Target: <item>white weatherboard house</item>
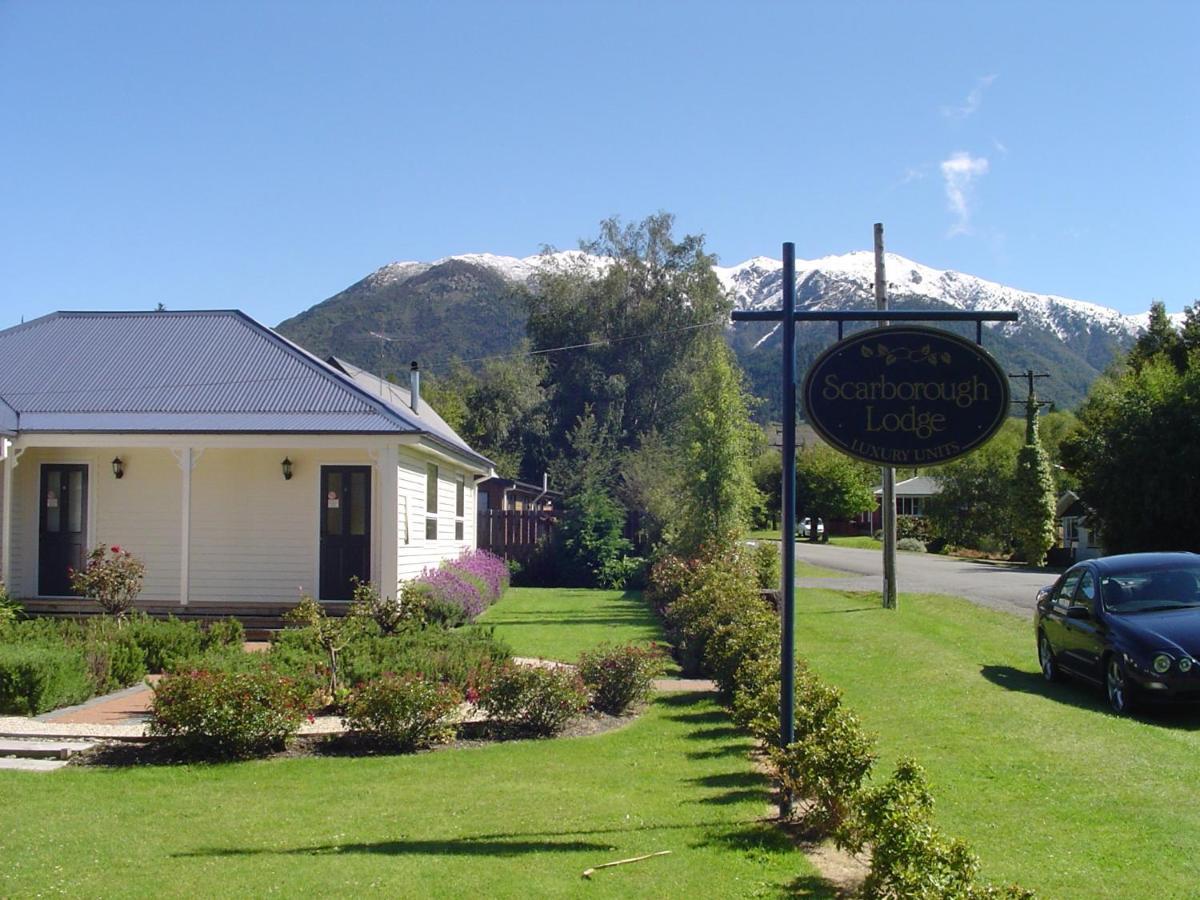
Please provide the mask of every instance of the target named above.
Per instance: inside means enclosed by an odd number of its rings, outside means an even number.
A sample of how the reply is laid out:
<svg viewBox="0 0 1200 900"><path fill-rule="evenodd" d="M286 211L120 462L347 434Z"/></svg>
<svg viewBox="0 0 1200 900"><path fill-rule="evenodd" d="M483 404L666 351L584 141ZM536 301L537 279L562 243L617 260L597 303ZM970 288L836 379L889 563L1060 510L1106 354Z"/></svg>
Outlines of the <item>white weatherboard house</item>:
<svg viewBox="0 0 1200 900"><path fill-rule="evenodd" d="M420 398L417 379L404 391L337 359L325 363L237 310L172 312L56 313L0 332L0 526L0 570L11 595L22 598L70 597L67 568L79 566L94 545L118 545L145 561L146 575L139 606L178 606L294 604L302 590L329 602L349 599L352 575L375 583L385 595L395 595L399 583L475 545L475 479L493 474L491 463L464 443Z"/></svg>

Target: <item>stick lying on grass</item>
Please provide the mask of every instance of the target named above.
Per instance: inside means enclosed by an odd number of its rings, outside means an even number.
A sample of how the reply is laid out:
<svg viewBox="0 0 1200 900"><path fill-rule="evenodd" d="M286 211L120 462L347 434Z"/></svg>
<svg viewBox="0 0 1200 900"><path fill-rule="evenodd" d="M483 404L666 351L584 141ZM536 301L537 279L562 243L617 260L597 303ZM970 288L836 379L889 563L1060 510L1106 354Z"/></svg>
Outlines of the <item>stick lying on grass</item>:
<svg viewBox="0 0 1200 900"><path fill-rule="evenodd" d="M620 860L599 865L595 867L586 869L582 874L582 877L590 879L593 873L597 870L626 864L644 860L654 857L672 854L671 850L663 850L641 856Z"/></svg>

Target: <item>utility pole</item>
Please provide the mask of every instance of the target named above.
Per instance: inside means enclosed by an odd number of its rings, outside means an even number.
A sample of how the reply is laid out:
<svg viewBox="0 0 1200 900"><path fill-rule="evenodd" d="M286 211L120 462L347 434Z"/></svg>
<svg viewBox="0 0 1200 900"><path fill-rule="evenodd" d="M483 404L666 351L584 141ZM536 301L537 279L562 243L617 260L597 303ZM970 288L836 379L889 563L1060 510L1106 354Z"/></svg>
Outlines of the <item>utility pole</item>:
<svg viewBox="0 0 1200 900"><path fill-rule="evenodd" d="M896 524L895 471L894 467L883 467L881 471L882 479L882 491L881 504L883 536L883 608L897 609L896 566L897 539ZM886 312L888 308L882 222L874 225L875 294L877 311ZM890 322L884 317L878 323L882 328Z"/></svg>
<svg viewBox="0 0 1200 900"><path fill-rule="evenodd" d="M1023 401L1015 400L1011 402L1026 405L1026 444L1034 443L1038 411L1040 407L1053 405L1048 401L1039 401L1036 394L1035 385L1035 379L1051 377L1048 373L1035 373L1031 368L1022 373L1009 373L1008 377L1014 379L1026 379L1028 384L1027 399Z"/></svg>

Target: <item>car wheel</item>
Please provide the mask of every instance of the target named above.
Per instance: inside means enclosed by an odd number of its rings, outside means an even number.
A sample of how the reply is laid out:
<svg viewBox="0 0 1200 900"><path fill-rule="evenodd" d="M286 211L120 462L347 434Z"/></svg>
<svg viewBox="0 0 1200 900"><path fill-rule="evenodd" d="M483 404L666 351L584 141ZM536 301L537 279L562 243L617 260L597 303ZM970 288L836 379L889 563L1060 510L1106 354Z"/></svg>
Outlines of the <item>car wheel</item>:
<svg viewBox="0 0 1200 900"><path fill-rule="evenodd" d="M1107 698L1111 709L1119 715L1128 714L1133 707L1132 696L1132 688L1127 675L1124 664L1120 658L1114 655L1108 658L1105 669L1105 686Z"/></svg>
<svg viewBox="0 0 1200 900"><path fill-rule="evenodd" d="M1044 679L1048 682L1057 682L1062 680L1062 674L1057 664L1050 644L1044 632L1039 632L1038 639L1038 654L1040 666Z"/></svg>

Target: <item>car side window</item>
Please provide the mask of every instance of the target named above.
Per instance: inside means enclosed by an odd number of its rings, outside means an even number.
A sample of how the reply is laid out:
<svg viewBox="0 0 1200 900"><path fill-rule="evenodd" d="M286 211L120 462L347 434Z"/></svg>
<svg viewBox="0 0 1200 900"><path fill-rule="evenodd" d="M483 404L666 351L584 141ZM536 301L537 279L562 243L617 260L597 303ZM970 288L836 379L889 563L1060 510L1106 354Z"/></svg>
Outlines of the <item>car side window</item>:
<svg viewBox="0 0 1200 900"><path fill-rule="evenodd" d="M1071 605L1083 606L1090 610L1094 609L1094 603L1096 595L1096 583L1094 575L1091 571L1085 571L1080 582L1074 601Z"/></svg>
<svg viewBox="0 0 1200 900"><path fill-rule="evenodd" d="M1055 594L1054 601L1055 606L1065 608L1070 605L1073 596L1081 578L1085 570L1075 570L1077 571L1068 572Z"/></svg>

